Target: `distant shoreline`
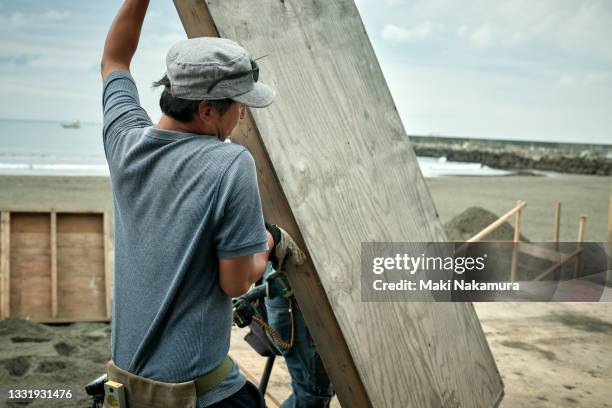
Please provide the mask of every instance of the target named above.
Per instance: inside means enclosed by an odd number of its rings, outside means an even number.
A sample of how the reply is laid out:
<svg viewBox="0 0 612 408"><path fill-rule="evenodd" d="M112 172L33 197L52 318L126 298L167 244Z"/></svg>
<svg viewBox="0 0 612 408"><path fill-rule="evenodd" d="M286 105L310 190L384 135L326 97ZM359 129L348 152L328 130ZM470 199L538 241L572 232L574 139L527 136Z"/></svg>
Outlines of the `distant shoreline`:
<svg viewBox="0 0 612 408"><path fill-rule="evenodd" d="M501 169L520 172L538 170L572 174L579 174L605 176L612 175L612 145L598 144L558 143L460 138L453 138L433 136L414 136L409 136L417 156L428 157L445 157L448 161L461 162L480 163L495 169Z"/></svg>

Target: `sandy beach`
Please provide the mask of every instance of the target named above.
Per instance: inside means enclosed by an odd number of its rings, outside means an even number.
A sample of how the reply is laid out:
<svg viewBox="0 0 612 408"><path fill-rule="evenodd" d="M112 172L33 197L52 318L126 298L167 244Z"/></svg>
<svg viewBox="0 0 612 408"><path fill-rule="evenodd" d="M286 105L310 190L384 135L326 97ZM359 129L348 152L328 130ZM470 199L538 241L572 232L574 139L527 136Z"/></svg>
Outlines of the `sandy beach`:
<svg viewBox="0 0 612 408"><path fill-rule="evenodd" d="M554 203L559 200L562 204L561 241L575 241L580 215L587 215L586 241L601 241L606 239L609 194L612 186L612 177L565 175L557 177L444 177L426 179L441 220L444 224L470 206L479 206L501 215L511 209L520 198L528 203L523 215L522 231L532 241L549 241L552 237L554 214ZM110 181L108 177L55 177L33 176L0 176L0 207L35 208L39 207L108 209L112 214L112 195Z"/></svg>
<svg viewBox="0 0 612 408"><path fill-rule="evenodd" d="M612 177L583 176L579 175L564 175L556 177L443 177L426 179L441 220L443 224L468 207L479 206L501 215L513 208L519 199L528 202L522 217L521 232L532 241L551 241L553 236L554 206L556 201L560 201L562 205L560 240L570 242L576 240L580 215L587 215L585 241L606 241L608 209Z"/></svg>
<svg viewBox="0 0 612 408"><path fill-rule="evenodd" d="M612 345L612 304L540 304L480 304L475 306L505 384L506 395L501 407L554 407L565 406L588 407L611 407L612 360L608 357ZM514 206L517 198L528 202L523 219L523 233L532 241L552 239L553 203L560 200L563 205L561 239L575 241L580 214L588 216L586 240L604 241L607 227L608 203L612 177L568 176L558 177L447 177L426 179L442 222L446 222L470 206L480 206L501 215ZM103 372L105 360L110 357L108 324L78 324L63 326L24 327L24 333L15 333L13 323L0 329L0 382L4 385L36 385L57 383L68 385L77 392L82 403L88 400L80 389L84 383ZM0 179L0 208L92 208L112 210L112 196L109 179L104 177L62 177L4 176ZM254 380L259 379L265 360L257 355L241 340L243 332L235 328L230 352ZM273 373L269 390L275 400L282 401L290 391L288 374L280 360ZM29 406L44 406L39 401Z"/></svg>

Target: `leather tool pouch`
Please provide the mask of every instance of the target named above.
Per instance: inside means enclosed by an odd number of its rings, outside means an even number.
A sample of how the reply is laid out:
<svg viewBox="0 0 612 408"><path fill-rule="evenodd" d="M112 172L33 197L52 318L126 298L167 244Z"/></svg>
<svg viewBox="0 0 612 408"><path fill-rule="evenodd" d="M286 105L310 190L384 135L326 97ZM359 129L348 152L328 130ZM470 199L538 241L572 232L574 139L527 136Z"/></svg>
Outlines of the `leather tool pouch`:
<svg viewBox="0 0 612 408"><path fill-rule="evenodd" d="M107 369L108 379L123 384L126 390L126 397L128 408L196 408L196 389L195 382L191 381L180 383L170 383L157 381L138 376L123 370L116 366L112 360L107 363Z"/></svg>

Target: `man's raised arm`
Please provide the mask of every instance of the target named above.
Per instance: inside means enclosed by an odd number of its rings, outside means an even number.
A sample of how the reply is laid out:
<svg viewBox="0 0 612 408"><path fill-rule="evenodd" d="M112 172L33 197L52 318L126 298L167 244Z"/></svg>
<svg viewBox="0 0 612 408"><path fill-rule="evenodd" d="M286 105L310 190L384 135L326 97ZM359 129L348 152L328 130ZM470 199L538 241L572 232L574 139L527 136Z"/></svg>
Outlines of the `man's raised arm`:
<svg viewBox="0 0 612 408"><path fill-rule="evenodd" d="M129 71L129 66L137 48L144 19L149 2L149 0L125 0L117 14L108 32L104 48L101 64L101 72L103 81L111 72L119 70Z"/></svg>

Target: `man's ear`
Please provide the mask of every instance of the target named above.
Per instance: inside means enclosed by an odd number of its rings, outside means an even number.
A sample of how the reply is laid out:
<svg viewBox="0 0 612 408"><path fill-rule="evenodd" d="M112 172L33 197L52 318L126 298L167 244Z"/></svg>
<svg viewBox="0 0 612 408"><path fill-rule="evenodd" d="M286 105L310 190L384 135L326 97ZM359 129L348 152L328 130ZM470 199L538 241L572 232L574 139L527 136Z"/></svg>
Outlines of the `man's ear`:
<svg viewBox="0 0 612 408"><path fill-rule="evenodd" d="M215 113L215 110L210 107L205 101L201 101L198 107L198 116L202 121L206 122L210 122L212 118Z"/></svg>

